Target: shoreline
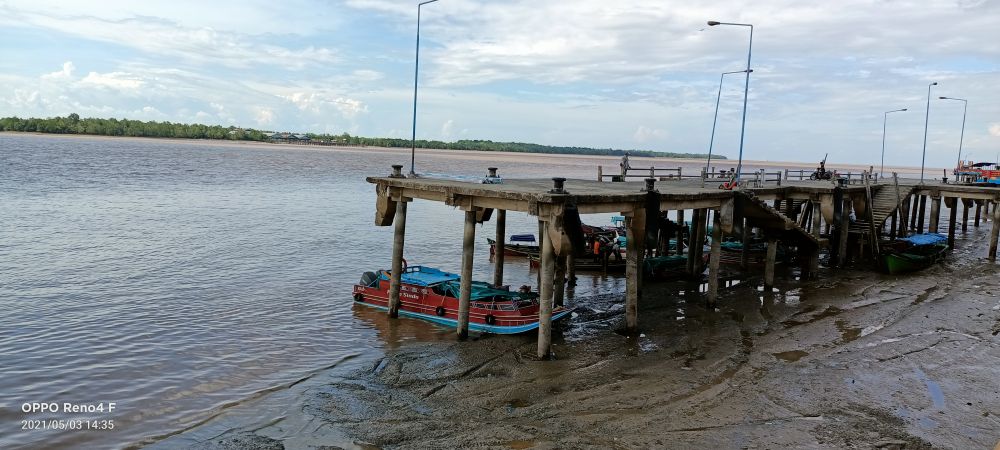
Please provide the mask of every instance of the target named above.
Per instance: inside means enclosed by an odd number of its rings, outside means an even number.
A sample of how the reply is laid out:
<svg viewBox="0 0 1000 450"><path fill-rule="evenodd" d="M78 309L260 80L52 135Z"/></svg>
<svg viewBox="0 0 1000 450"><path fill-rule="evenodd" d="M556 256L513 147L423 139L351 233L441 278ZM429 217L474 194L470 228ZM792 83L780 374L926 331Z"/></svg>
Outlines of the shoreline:
<svg viewBox="0 0 1000 450"><path fill-rule="evenodd" d="M45 138L77 139L97 141L104 140L146 142L159 142L176 144L253 149L318 151L358 153L368 153L372 152L409 155L411 149L394 147L325 146L272 143L253 141L239 141L172 138L113 136L2 131L0 136L27 136ZM593 165L596 172L596 166L601 165L612 171L618 168L621 158L613 155L594 155L462 150L417 148L417 153L451 156L456 156L472 160L494 160L506 158L515 158L528 162L546 162L575 163L580 166ZM750 167L799 170L814 170L819 161L811 162L756 160L744 159L743 164ZM671 167L675 164L699 166L704 164L704 159L630 156L630 162L648 164L659 167ZM827 161L830 168L853 171L867 170L872 164L839 164ZM920 171L920 167L887 165L886 172L896 171L901 174L914 174ZM732 159L721 160L717 167L727 167L735 165L736 161ZM932 174L948 169L937 167L925 167L925 173Z"/></svg>

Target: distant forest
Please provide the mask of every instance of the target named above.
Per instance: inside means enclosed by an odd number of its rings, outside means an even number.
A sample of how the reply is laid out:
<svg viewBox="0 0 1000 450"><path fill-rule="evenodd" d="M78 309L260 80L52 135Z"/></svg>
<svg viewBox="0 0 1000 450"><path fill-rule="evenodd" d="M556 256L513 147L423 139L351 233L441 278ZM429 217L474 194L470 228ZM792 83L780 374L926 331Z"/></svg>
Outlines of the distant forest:
<svg viewBox="0 0 1000 450"><path fill-rule="evenodd" d="M124 119L81 118L74 113L67 116L41 119L12 117L0 118L0 131L139 137L202 139L292 143L300 144L393 147L409 148L412 142L407 139L352 136L346 133L335 135L306 133L302 134L278 133L241 127L148 121L148 122ZM607 155L622 155L626 153L633 156L680 158L705 158L707 154L691 153L656 152L647 150L626 150L606 148L569 147L512 142L495 142L487 140L460 140L453 142L430 140L416 140L416 147L434 149L493 151L562 154ZM716 159L727 159L721 155L716 155Z"/></svg>

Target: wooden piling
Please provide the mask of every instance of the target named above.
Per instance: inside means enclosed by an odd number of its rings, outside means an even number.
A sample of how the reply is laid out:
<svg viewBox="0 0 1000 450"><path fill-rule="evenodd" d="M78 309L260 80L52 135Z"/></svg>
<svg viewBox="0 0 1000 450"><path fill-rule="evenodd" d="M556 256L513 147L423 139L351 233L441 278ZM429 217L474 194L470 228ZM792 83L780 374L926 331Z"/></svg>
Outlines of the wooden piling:
<svg viewBox="0 0 1000 450"><path fill-rule="evenodd" d="M498 287L503 285L503 279L505 255L505 228L506 210L500 209L497 210L496 225L496 238L494 248L494 286Z"/></svg>
<svg viewBox="0 0 1000 450"><path fill-rule="evenodd" d="M635 209L630 215L626 215L627 232L629 237L626 242L627 249L626 254L626 302L625 306L626 324L626 333L635 334L638 329L637 317L638 311L638 303L640 296L641 271L644 252L645 220L645 210L641 205L637 205Z"/></svg>
<svg viewBox="0 0 1000 450"><path fill-rule="evenodd" d="M842 203L842 214L841 218L842 222L839 232L838 243L838 266L842 267L846 266L849 260L848 253L849 227L850 219L849 219L852 206L852 202L848 196L844 196Z"/></svg>
<svg viewBox="0 0 1000 450"><path fill-rule="evenodd" d="M749 252L751 231L749 222L745 219L743 219L742 234L741 268L745 271L749 265ZM713 229L713 241L715 238L715 234ZM719 215L717 211L715 215Z"/></svg>
<svg viewBox="0 0 1000 450"><path fill-rule="evenodd" d="M556 257L556 261L553 284L553 302L554 306L563 306L564 304L566 269L566 262L567 256L564 254Z"/></svg>
<svg viewBox="0 0 1000 450"><path fill-rule="evenodd" d="M722 227L721 216L717 210L713 218L712 242L711 247L709 264L708 291L707 295L709 304L714 305L718 299L719 276L719 272L721 253Z"/></svg>
<svg viewBox="0 0 1000 450"><path fill-rule="evenodd" d="M697 241L697 237L699 232L699 226L701 214L701 209L694 209L692 212L692 218L691 225L689 229L689 238L687 258L687 271L689 275L695 275L695 261L697 254L696 248L700 248Z"/></svg>
<svg viewBox="0 0 1000 450"><path fill-rule="evenodd" d="M962 234L967 233L969 214L971 200L967 199L961 199L963 207L963 215L961 229L962 227Z"/></svg>
<svg viewBox="0 0 1000 450"><path fill-rule="evenodd" d="M539 322L537 348L537 356L541 359L547 359L551 353L551 338L552 320L555 259L553 244L548 232L548 227L544 222L540 222L540 252L541 264L539 270L541 277L539 305Z"/></svg>
<svg viewBox="0 0 1000 450"><path fill-rule="evenodd" d="M822 217L820 201L818 199L812 202L812 210L811 214L812 224L812 233L818 240L821 236L821 217Z"/></svg>
<svg viewBox="0 0 1000 450"><path fill-rule="evenodd" d="M538 225L538 234L537 241L539 244L539 248L541 248L542 237L545 231L546 224L539 218ZM537 280L537 284L539 287L539 292L541 291L542 279L542 275L541 262L539 259L539 267L538 271L536 275ZM539 254L539 258L541 258L541 254Z"/></svg>
<svg viewBox="0 0 1000 450"><path fill-rule="evenodd" d="M390 279L388 316L392 318L397 318L401 303L400 295L401 281L401 277L403 270L403 257L405 234L405 230L407 211L407 202L402 198L397 201L396 211L394 221L394 235L391 268Z"/></svg>
<svg viewBox="0 0 1000 450"><path fill-rule="evenodd" d="M889 237L894 241L897 231L897 220L898 214L894 212L890 217L890 224Z"/></svg>
<svg viewBox="0 0 1000 450"><path fill-rule="evenodd" d="M576 271L576 258L575 251L571 251L566 258L567 282L567 286L576 286L577 282Z"/></svg>
<svg viewBox="0 0 1000 450"><path fill-rule="evenodd" d="M677 218L678 228L676 246L676 255L682 255L684 250L683 237L684 239L684 231L688 229L685 224L685 210L677 210Z"/></svg>
<svg viewBox="0 0 1000 450"><path fill-rule="evenodd" d="M457 333L459 339L466 339L468 336L468 328L471 297L471 289L474 254L474 246L476 226L476 210L473 208L465 212L465 222L463 240L463 248L460 287L460 292Z"/></svg>
<svg viewBox="0 0 1000 450"><path fill-rule="evenodd" d="M926 203L927 195L919 195L918 218L916 227L917 233L923 233L924 229L925 217Z"/></svg>
<svg viewBox="0 0 1000 450"><path fill-rule="evenodd" d="M911 202L908 196L902 203L902 204L898 211L899 217L898 237L903 237L907 236L909 220L910 204Z"/></svg>
<svg viewBox="0 0 1000 450"><path fill-rule="evenodd" d="M978 228L980 225L981 211L984 201L982 200L976 200L976 204L974 222L974 227Z"/></svg>
<svg viewBox="0 0 1000 450"><path fill-rule="evenodd" d="M909 208L910 213L910 219L909 230L914 233L917 229L917 226L916 226L919 208L919 203L920 195L911 195L911 204Z"/></svg>
<svg viewBox="0 0 1000 450"><path fill-rule="evenodd" d="M956 226L957 213L960 201L960 199L954 198L950 198L951 202L949 206L949 219L948 242L949 248L954 249Z"/></svg>
<svg viewBox="0 0 1000 450"><path fill-rule="evenodd" d="M939 226L939 221L941 202L941 197L937 196L931 197L931 208L928 226L928 233L937 233Z"/></svg>
<svg viewBox="0 0 1000 450"><path fill-rule="evenodd" d="M993 222L991 232L991 237L988 257L991 262L995 262L998 244L998 236L1000 236L1000 208L997 208L994 204L994 209ZM987 209L989 206L987 203Z"/></svg>
<svg viewBox="0 0 1000 450"><path fill-rule="evenodd" d="M767 241L767 248L765 264L764 279L764 290L770 292L774 285L775 267L776 260L777 240L773 238L769 238Z"/></svg>

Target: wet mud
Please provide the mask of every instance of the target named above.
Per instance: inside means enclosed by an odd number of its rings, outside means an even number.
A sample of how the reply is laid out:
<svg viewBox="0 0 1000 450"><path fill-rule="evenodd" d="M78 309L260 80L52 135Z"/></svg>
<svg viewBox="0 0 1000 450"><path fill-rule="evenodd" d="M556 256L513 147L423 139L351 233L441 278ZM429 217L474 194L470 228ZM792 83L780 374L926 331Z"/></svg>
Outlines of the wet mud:
<svg viewBox="0 0 1000 450"><path fill-rule="evenodd" d="M621 336L623 298L619 295L570 299L577 310L572 320L556 327L553 361L536 360L534 336L483 336L459 343L450 339L413 339L389 348L385 357L337 381L315 385L303 393L296 406L271 423L229 431L199 444L202 449L231 448L233 441L258 448L736 448L994 448L1000 439L1000 268L975 257L976 248L921 273L907 276L880 275L863 268L822 273L819 281L795 281L795 272L783 272L774 291L765 293L753 277L722 292L717 308L708 308L697 287L666 283L646 285L640 305L640 336ZM394 328L419 326L404 321L372 320L386 336L401 332Z"/></svg>

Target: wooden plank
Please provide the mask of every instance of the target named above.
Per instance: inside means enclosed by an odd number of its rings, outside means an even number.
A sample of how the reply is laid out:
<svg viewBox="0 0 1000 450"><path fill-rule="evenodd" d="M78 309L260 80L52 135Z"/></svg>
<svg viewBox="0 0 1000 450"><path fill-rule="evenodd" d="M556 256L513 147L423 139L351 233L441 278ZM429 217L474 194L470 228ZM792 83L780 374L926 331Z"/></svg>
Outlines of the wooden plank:
<svg viewBox="0 0 1000 450"><path fill-rule="evenodd" d="M407 202L397 202L399 203L395 210L395 224L390 277L389 304L388 315L392 318L397 318L399 309L401 304L400 296L401 282L401 277L403 270L403 257L407 208Z"/></svg>
<svg viewBox="0 0 1000 450"><path fill-rule="evenodd" d="M463 247L458 320L457 332L459 340L468 338L468 330L469 314L471 299L471 287L474 256L474 247L476 224L476 211L466 211L463 241Z"/></svg>

